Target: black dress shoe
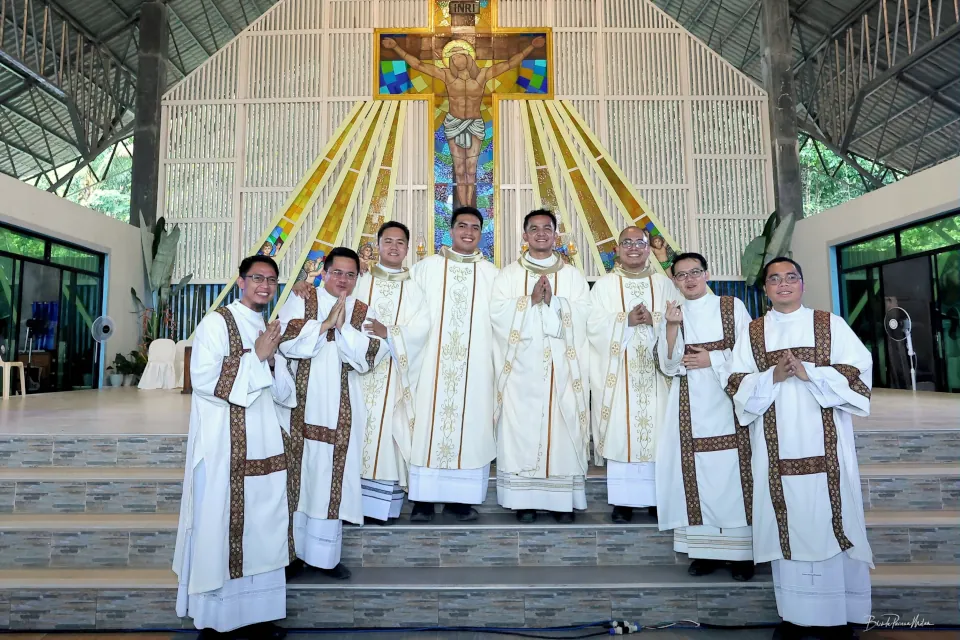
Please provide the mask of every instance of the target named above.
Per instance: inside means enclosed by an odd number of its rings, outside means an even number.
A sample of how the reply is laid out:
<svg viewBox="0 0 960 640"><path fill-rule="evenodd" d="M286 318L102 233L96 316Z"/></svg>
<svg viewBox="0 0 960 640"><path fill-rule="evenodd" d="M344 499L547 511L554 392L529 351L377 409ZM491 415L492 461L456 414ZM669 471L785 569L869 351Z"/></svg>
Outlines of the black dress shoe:
<svg viewBox="0 0 960 640"><path fill-rule="evenodd" d="M564 524L570 524L574 523L575 519L575 512L558 512L554 513L554 517L557 523Z"/></svg>
<svg viewBox="0 0 960 640"><path fill-rule="evenodd" d="M351 571L342 563L338 563L333 569L317 569L320 573L328 577L338 580L347 580L352 576Z"/></svg>
<svg viewBox="0 0 960 640"><path fill-rule="evenodd" d="M433 503L423 502L414 502L410 518L410 522L430 522L433 520L435 512L435 507Z"/></svg>
<svg viewBox="0 0 960 640"><path fill-rule="evenodd" d="M731 572L734 580L743 582L751 580L755 574L755 566L753 562L748 561L731 562Z"/></svg>
<svg viewBox="0 0 960 640"><path fill-rule="evenodd" d="M652 507L647 507L647 511L648 515L654 518L657 518L658 514L656 506L650 506Z"/></svg>
<svg viewBox="0 0 960 640"><path fill-rule="evenodd" d="M516 513L516 517L519 522L525 524L531 524L537 521L537 512L534 510L523 509L525 510L518 510Z"/></svg>
<svg viewBox="0 0 960 640"><path fill-rule="evenodd" d="M364 525L381 526L388 526L392 522L389 520L385 521L370 517L364 516Z"/></svg>
<svg viewBox="0 0 960 640"><path fill-rule="evenodd" d="M688 574L697 577L712 574L719 567L721 563L715 560L703 559L694 559L691 563L688 569Z"/></svg>
<svg viewBox="0 0 960 640"><path fill-rule="evenodd" d="M209 628L205 628L200 630L197 636L197 640L226 640L233 637L232 632L219 632Z"/></svg>
<svg viewBox="0 0 960 640"><path fill-rule="evenodd" d="M463 522L474 521L478 519L479 515L478 511L470 505L457 503L449 503L444 505L443 513L455 516L458 521Z"/></svg>
<svg viewBox="0 0 960 640"><path fill-rule="evenodd" d="M631 507L615 506L611 515L613 522L617 524L626 524L631 522L633 517L633 508Z"/></svg>
<svg viewBox="0 0 960 640"><path fill-rule="evenodd" d="M286 637L287 630L271 622L264 622L244 627L233 632L232 640L279 640Z"/></svg>
<svg viewBox="0 0 960 640"><path fill-rule="evenodd" d="M285 568L285 577L287 581L297 577L303 572L306 566L303 560L296 558Z"/></svg>

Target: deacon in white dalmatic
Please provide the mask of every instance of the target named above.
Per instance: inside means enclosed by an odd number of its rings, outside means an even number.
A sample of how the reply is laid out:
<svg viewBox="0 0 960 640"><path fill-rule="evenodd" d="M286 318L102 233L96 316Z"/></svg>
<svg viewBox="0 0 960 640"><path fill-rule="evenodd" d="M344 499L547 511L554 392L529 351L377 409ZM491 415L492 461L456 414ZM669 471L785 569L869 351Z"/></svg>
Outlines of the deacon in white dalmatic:
<svg viewBox="0 0 960 640"><path fill-rule="evenodd" d="M424 313L424 295L403 266L409 247L410 234L407 226L395 221L387 221L377 232L379 261L360 277L354 292L356 299L368 305L375 319L369 321L368 330L387 344L391 355L379 363L374 370L360 377L366 409L366 424L363 437L361 485L363 494L363 512L365 520L380 523L398 518L402 507L407 480L414 423L414 396L426 338L430 327L428 315ZM302 282L294 286L294 293L304 298L312 288L312 283Z"/></svg>
<svg viewBox="0 0 960 640"><path fill-rule="evenodd" d="M278 271L276 263L267 256L252 256L240 263L238 283L242 298L207 315L198 325L193 341L190 368L193 390L183 491L173 568L179 579L176 609L179 617L191 616L202 638L219 637L217 633L233 631L236 638L284 638L285 631L269 622L286 616L286 590L284 568L288 563L287 473L282 430L276 403L292 407L296 400L290 378L272 373L284 371L285 359L276 352L281 334L277 321L265 326L263 312L276 293Z"/></svg>
<svg viewBox="0 0 960 640"><path fill-rule="evenodd" d="M463 522L479 517L472 506L483 503L489 482L489 465L496 455L493 419L494 377L490 301L494 279L499 271L477 250L481 237L483 217L476 208L463 206L456 209L451 216L450 229L452 247L443 247L440 253L421 260L411 269L413 279L425 293L426 304L422 312L429 315L430 329L417 386L415 425L411 455L409 497L414 503L410 521L429 521L433 519L436 503L444 503L444 510Z"/></svg>
<svg viewBox="0 0 960 640"><path fill-rule="evenodd" d="M588 421L588 351L586 322L589 311L589 286L578 268L567 264L554 249L557 237L557 221L553 213L539 209L525 216L522 235L529 248L518 261L505 267L495 279L491 310L494 333L495 363L498 375L495 420L498 426L497 491L499 505L516 510L519 522L535 522L537 509L553 512L558 523L574 522L574 509L586 509L584 478L587 472L590 431Z"/></svg>
<svg viewBox="0 0 960 640"><path fill-rule="evenodd" d="M596 463L601 464L606 458L608 501L613 506L613 522L624 523L632 521L634 507L647 507L652 516L656 513L655 464L658 434L663 424L668 395L667 378L660 370L654 351L658 337L663 329L663 317L668 301L676 302L681 296L669 278L655 271L650 259L649 231L637 227L627 227L620 235L616 251L618 263L611 272L598 280L591 291L591 313L588 324L592 399L592 412Z"/></svg>
<svg viewBox="0 0 960 640"><path fill-rule="evenodd" d="M740 424L750 426L754 486L753 515L754 561L771 562L778 610L785 622L780 630L782 638L816 635L822 637L854 637L848 623L866 623L870 617L872 552L867 540L851 416L869 414L872 374L872 356L844 320L826 311L816 311L802 306L803 283L801 267L789 258L776 258L764 267L765 292L774 308L750 324L747 332L738 338L729 367L728 393L732 396Z"/></svg>
<svg viewBox="0 0 960 640"><path fill-rule="evenodd" d="M350 248L336 247L324 259L323 283L304 298L290 296L278 312L282 334L279 350L292 361L298 402L290 417L290 434L286 448L291 479L289 500L293 514L292 528L297 558L335 578L349 578L350 571L340 563L343 520L362 525L361 455L366 421L366 410L360 376L372 371L390 353L385 342L371 335L364 325L374 319L366 304L352 297L360 269L360 258Z"/></svg>
<svg viewBox="0 0 960 640"><path fill-rule="evenodd" d="M689 573L695 576L708 575L729 560L734 579L745 582L754 576L751 529L752 493L751 454L748 430L737 428L732 401L724 390L727 382L726 367L737 337L746 329L751 319L742 301L730 296L717 297L706 287L709 276L706 259L698 253L684 253L675 257L672 267L674 281L685 299L681 308L668 302L665 334L660 336L657 348L663 370L672 380L664 425L658 441L656 480L659 530L674 530L674 549L692 558Z"/></svg>

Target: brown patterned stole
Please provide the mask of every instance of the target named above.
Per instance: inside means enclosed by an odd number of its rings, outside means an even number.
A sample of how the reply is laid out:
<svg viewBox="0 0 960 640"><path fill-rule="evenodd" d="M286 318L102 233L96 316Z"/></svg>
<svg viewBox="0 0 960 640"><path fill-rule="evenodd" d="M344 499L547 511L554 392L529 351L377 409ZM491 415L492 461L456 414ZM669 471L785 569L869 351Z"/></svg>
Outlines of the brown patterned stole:
<svg viewBox="0 0 960 640"><path fill-rule="evenodd" d="M286 454L279 454L265 459L247 460L246 409L240 405L229 404L230 416L230 449L229 522L228 536L229 552L228 564L230 579L243 578L243 536L245 512L244 478L251 476L261 476L287 470ZM242 339L235 318L227 306L215 310L224 320L228 331L229 353L222 362L221 373L214 392L216 397L229 402L229 396L238 374L242 356L250 350L243 348Z"/></svg>
<svg viewBox="0 0 960 640"><path fill-rule="evenodd" d="M841 550L845 551L853 547L843 530L837 431L833 408L821 408L821 417L823 429L824 455L795 459L780 459L777 425L776 406L775 402L763 415L763 430L769 461L768 472L771 500L775 513L783 558L791 560L787 507L783 489L782 476L826 474L834 534ZM814 310L814 346L789 349L798 359L822 367L831 366L831 317L829 312ZM766 351L764 316L751 321L749 333L753 354L758 370L762 372L776 366L787 350ZM852 369L859 375L856 368L838 364L837 370ZM731 385L739 387L742 376Z"/></svg>
<svg viewBox="0 0 960 640"><path fill-rule="evenodd" d="M288 546L291 563L296 557L293 533L293 517L298 508L301 490L302 462L305 439L333 445L333 462L330 498L327 519L338 519L342 492L342 483L351 431L352 417L348 375L354 368L342 362L340 374L340 398L337 424L335 428L308 424L305 418L308 386L312 365L312 359L299 360L295 381L297 404L291 413L290 434L285 434L284 441L288 462L288 505L289 515ZM318 320L318 301L316 289L311 289L305 301L304 319L290 320L282 339L284 341L297 338L308 320ZM350 323L359 332L367 315L368 305L356 299ZM379 339L371 338L365 357L370 369L380 346ZM326 335L327 342L335 341L335 329L329 329Z"/></svg>
<svg viewBox="0 0 960 640"><path fill-rule="evenodd" d="M679 376L679 414L681 465L689 526L698 526L703 524L702 512L697 480L696 453L736 449L738 453L740 474L747 525L752 524L752 509L753 481L751 467L751 450L748 430L736 428L736 417L734 412L735 433L721 436L694 438L690 407L689 384L687 375ZM733 349L736 336L735 326L734 297L722 296L720 300L721 321L723 330L723 339L714 342L686 345L685 353L692 354L696 347L708 351Z"/></svg>

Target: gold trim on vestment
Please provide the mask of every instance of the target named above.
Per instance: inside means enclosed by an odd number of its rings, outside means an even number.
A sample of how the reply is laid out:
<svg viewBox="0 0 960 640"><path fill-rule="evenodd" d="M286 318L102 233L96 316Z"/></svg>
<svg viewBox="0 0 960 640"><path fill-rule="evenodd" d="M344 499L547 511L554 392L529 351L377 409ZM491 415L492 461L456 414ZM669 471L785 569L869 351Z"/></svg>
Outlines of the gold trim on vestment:
<svg viewBox="0 0 960 640"><path fill-rule="evenodd" d="M401 282L405 281L411 278L410 270L407 268L403 268L398 272L388 272L382 265L378 263L372 266L369 271L372 277L388 281Z"/></svg>
<svg viewBox="0 0 960 640"><path fill-rule="evenodd" d="M648 261L648 265L639 271L630 271L622 267L619 263L614 266L612 272L622 277L629 279L641 279L648 278L653 275L655 271Z"/></svg>
<svg viewBox="0 0 960 640"><path fill-rule="evenodd" d="M441 249L441 255L448 260L459 263L472 264L485 260L483 254L479 251L469 256L465 256L456 252L449 247L443 246Z"/></svg>
<svg viewBox="0 0 960 640"><path fill-rule="evenodd" d="M553 254L556 258L556 263L546 267L538 265L532 262L528 256L529 251L521 252L518 262L525 270L536 275L548 275L560 272L565 264L558 252L554 251Z"/></svg>

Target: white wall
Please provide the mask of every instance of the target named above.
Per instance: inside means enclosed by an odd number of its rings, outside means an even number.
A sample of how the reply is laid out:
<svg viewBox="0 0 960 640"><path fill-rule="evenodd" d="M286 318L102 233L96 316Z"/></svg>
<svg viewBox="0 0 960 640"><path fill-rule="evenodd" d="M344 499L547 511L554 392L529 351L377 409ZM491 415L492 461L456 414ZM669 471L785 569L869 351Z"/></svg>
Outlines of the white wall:
<svg viewBox="0 0 960 640"><path fill-rule="evenodd" d="M837 245L898 227L960 207L960 157L921 172L803 220L797 224L792 243L793 257L804 267L805 303L809 307L839 311L835 304L839 299L838 284L832 268L834 261L832 248Z"/></svg>
<svg viewBox="0 0 960 640"><path fill-rule="evenodd" d="M116 352L127 353L136 348L139 336L139 320L133 309L130 293L131 286L143 297L144 274L139 230L130 225L36 188L5 175L0 176L0 221L57 239L64 240L106 254L106 300L105 313L115 320L115 333L106 346L106 363L112 362Z"/></svg>

